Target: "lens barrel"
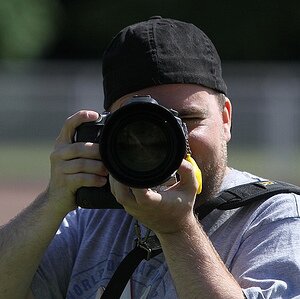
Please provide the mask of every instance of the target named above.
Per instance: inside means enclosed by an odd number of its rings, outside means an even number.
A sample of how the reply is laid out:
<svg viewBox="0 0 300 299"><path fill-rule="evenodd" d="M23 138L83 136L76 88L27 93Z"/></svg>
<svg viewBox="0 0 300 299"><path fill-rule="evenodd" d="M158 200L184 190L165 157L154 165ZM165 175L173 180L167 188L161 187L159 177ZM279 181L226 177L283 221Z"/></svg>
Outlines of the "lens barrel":
<svg viewBox="0 0 300 299"><path fill-rule="evenodd" d="M128 186L138 188L145 188L157 186L162 184L170 178L177 170L186 154L186 141L187 135L182 122L180 118L175 115L173 111L166 108L160 105L150 97L135 97L116 111L110 114L106 120L101 132L100 151L101 157L105 166L113 177L122 183Z"/></svg>

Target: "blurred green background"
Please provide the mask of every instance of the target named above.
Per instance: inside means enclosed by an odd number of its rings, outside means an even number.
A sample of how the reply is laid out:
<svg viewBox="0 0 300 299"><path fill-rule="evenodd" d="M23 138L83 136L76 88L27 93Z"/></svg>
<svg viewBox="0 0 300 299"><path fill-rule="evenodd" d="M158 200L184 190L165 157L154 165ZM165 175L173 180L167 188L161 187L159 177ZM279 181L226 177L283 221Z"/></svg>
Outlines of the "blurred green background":
<svg viewBox="0 0 300 299"><path fill-rule="evenodd" d="M161 15L165 17L171 17L192 22L202 28L214 41L220 53L223 60L283 60L300 59L300 43L299 38L300 32L299 19L300 4L297 0L281 1L275 0L233 1L159 0L144 1L132 0L128 1L120 0L109 1L93 0L29 0L25 1L17 0L0 0L0 58L12 58L81 59L99 59L104 48L111 39L122 27L147 18L153 15Z"/></svg>
<svg viewBox="0 0 300 299"><path fill-rule="evenodd" d="M163 0L142 1L40 0L0 0L0 202L2 209L0 215L0 225L23 207L22 200L27 203L46 186L49 175L49 155L54 141L66 117L78 110L86 108L101 111L103 99L101 69L101 56L106 45L121 28L154 15L175 18L193 23L205 31L214 42L222 59L224 76L234 108L233 138L229 148L229 165L267 177L284 180L300 184L299 164L300 156L300 60L300 2L295 0L286 2L274 0L254 1L223 1ZM16 206L7 213L8 204Z"/></svg>

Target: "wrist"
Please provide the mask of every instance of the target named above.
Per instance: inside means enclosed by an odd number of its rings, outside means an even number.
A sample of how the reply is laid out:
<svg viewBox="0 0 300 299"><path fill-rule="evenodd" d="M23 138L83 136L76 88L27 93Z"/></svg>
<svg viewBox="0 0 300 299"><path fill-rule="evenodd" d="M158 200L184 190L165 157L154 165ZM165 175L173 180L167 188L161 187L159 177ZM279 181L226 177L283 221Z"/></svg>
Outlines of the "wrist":
<svg viewBox="0 0 300 299"><path fill-rule="evenodd" d="M200 231L204 232L203 231L201 225L198 220L195 216L194 213L190 213L186 218L182 220L180 224L177 226L176 230L168 232L156 232L157 237L159 238L161 242L166 241L178 240L182 238L187 238Z"/></svg>
<svg viewBox="0 0 300 299"><path fill-rule="evenodd" d="M69 203L59 196L50 190L49 185L48 188L40 195L44 200L45 204L51 212L52 214L57 216L61 218L64 218L68 213L76 208L75 202L73 203Z"/></svg>

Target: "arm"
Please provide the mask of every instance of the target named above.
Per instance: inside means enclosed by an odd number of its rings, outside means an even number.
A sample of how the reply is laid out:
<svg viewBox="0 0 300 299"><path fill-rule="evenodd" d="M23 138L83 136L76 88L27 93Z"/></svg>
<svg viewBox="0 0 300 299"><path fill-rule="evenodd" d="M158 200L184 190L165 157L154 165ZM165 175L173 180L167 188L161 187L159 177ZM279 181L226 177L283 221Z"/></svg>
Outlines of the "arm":
<svg viewBox="0 0 300 299"><path fill-rule="evenodd" d="M0 229L0 268L1 272L0 281L0 297L8 299L13 298L25 298L29 291L30 285L41 258L47 247L51 241L62 220L67 213L75 208L75 204L74 200L76 191L80 186L103 186L107 180L102 176L106 174L102 164L99 160L99 151L97 145L86 143L72 144L72 140L76 127L84 121L91 121L97 119L98 114L94 112L88 112L84 111L76 114L67 120L57 140L54 151L51 156L51 177L49 185L46 191L39 196L33 203L14 219L6 225Z"/></svg>
<svg viewBox="0 0 300 299"><path fill-rule="evenodd" d="M184 229L176 233L166 234L158 234L168 266L172 276L179 298L244 298L241 288L227 269L197 220L193 217L190 224Z"/></svg>
<svg viewBox="0 0 300 299"><path fill-rule="evenodd" d="M0 298L24 298L29 289L33 276L37 268L42 255L56 231L65 213L53 213L54 208L49 202L46 193L43 193L27 208L13 220L1 229L0 234L0 253L1 257L0 262L1 275L0 282ZM53 217L46 217L51 214Z"/></svg>
<svg viewBox="0 0 300 299"><path fill-rule="evenodd" d="M193 213L193 208L195 196L198 184L193 174L193 170L191 164L184 160L179 170L181 179L179 183L171 187L165 192L158 193L148 189L131 189L110 178L111 190L119 202L125 207L126 211L155 232L160 240L165 257L177 291L179 298L244 298L241 288L226 268Z"/></svg>

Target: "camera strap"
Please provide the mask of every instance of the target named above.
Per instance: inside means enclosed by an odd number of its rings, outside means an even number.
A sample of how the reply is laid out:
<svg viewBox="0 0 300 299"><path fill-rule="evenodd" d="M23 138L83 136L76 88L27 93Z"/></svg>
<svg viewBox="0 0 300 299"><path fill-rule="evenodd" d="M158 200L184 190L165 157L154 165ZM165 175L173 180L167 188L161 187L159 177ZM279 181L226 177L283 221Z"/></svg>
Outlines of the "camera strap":
<svg viewBox="0 0 300 299"><path fill-rule="evenodd" d="M245 206L255 202L265 200L277 194L292 193L300 194L300 187L288 183L276 181L259 181L237 186L221 192L218 196L211 200L202 204L195 209L195 213L200 221L215 209L224 210L229 210ZM151 231L149 229L144 237L141 236L141 230L139 224L136 222L135 229L137 237L135 247L122 261L113 275L100 299L119 299L129 280L133 273L140 263L141 261L150 259L156 256L162 252L161 246L159 240L155 235L151 235Z"/></svg>
<svg viewBox="0 0 300 299"><path fill-rule="evenodd" d="M197 214L199 220L201 220L207 216L211 212L216 209L221 210L229 210L245 206L253 203L257 201L267 200L269 198L277 194L290 193L300 194L300 187L295 185L284 182L278 181L262 180L264 181L259 181L245 184L233 187L223 191L216 197L206 202L199 206L195 210L195 214Z"/></svg>
<svg viewBox="0 0 300 299"><path fill-rule="evenodd" d="M105 290L100 299L119 299L129 280L133 273L140 263L144 260L148 260L154 257L162 252L161 246L159 241L156 235L150 235L152 231L148 229L145 237L142 237L140 225L136 221L135 227L135 231L137 236L135 248L124 258L114 273Z"/></svg>

